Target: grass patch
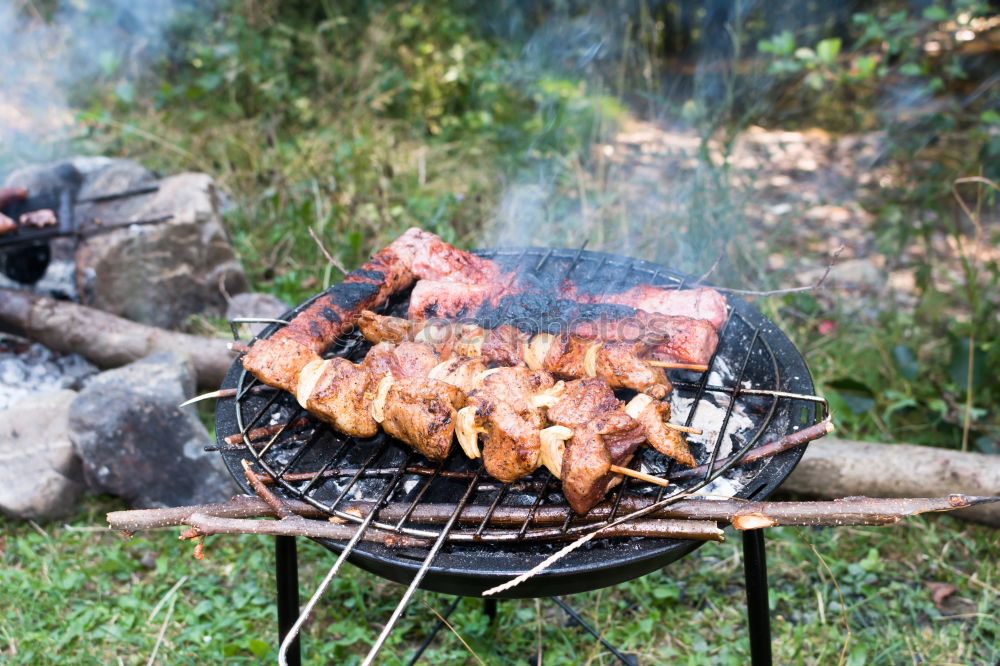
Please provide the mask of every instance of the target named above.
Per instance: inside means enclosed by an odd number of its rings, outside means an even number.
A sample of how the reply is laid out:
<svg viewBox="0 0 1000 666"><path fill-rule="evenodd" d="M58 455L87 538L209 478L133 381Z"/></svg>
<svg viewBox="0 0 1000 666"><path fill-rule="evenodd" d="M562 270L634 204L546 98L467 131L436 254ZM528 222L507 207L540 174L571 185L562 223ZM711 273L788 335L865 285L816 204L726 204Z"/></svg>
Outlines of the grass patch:
<svg viewBox="0 0 1000 666"><path fill-rule="evenodd" d="M276 619L273 601L273 547L271 539L251 536L209 538L204 561L194 560L190 543L177 540L177 529L141 534L128 542L102 528L104 512L121 508L113 499L89 499L67 523L39 525L2 521L0 584L4 592L4 609L0 617L0 653L5 663L144 663L156 648L158 663L199 664L273 662L276 657ZM835 664L846 645L847 664L878 664L907 662L993 664L1000 656L1000 624L994 612L1000 597L1000 547L992 530L943 516L910 518L895 527L826 529L780 528L767 530L775 663ZM625 584L564 599L624 651L637 654L643 663L748 663L740 537L730 531L724 544L708 544L663 570ZM547 600L501 601L496 624L489 624L477 599L464 599L449 622L476 653L487 664L524 664L541 646L546 664L611 663L599 645ZM348 565L334 582L307 628L304 646L306 663L358 663L404 589ZM379 663L404 663L436 620L431 608L443 614L453 597L420 591L388 643ZM308 540L299 540L302 594L311 594L335 556ZM426 663L471 663L475 661L456 637L444 629L427 654ZM939 610L926 583L951 583L956 589Z"/></svg>

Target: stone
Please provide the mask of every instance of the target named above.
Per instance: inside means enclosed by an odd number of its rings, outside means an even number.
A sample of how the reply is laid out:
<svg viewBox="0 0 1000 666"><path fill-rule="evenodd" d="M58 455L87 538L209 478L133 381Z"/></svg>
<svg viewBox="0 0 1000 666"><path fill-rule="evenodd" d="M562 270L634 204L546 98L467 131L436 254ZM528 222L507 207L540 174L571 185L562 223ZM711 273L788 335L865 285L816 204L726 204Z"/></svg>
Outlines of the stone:
<svg viewBox="0 0 1000 666"><path fill-rule="evenodd" d="M226 307L226 298L247 291L247 281L241 266L237 261L219 213L219 204L213 180L205 174L185 173L159 180L159 190L142 198L126 218L135 221L172 216L159 224L124 225L119 229L86 238L77 254L79 291L82 303L146 324L168 328L182 328L192 314L221 316Z"/></svg>
<svg viewBox="0 0 1000 666"><path fill-rule="evenodd" d="M236 488L218 453L203 451L212 439L191 405L182 409L179 404L191 396L195 388L195 376L189 360L173 353L163 352L96 376L71 404L69 418L70 436L82 463L84 479L92 492L112 494L124 498L131 507L154 508L224 501L234 494Z"/></svg>
<svg viewBox="0 0 1000 666"><path fill-rule="evenodd" d="M240 318L252 318L279 319L292 308L283 301L269 294L252 292L235 295L229 301L225 315L228 320ZM270 324L265 323L243 324L250 335L255 336Z"/></svg>
<svg viewBox="0 0 1000 666"><path fill-rule="evenodd" d="M76 455L69 435L68 412L78 393L70 389L31 396L6 410L0 412L0 511L7 516L18 519L45 520L72 514L84 489L80 459Z"/></svg>

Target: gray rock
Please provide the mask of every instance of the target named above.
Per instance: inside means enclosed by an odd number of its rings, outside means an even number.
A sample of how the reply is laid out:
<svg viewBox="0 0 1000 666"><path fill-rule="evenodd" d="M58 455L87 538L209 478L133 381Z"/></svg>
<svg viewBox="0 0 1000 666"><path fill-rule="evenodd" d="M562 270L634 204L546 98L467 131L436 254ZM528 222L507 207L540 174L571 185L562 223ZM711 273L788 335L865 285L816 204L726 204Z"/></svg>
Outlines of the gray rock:
<svg viewBox="0 0 1000 666"><path fill-rule="evenodd" d="M116 159L103 162L86 172L86 178L78 193L78 198L83 199L125 191L155 183L156 177L154 173L134 161L123 159ZM81 166L78 160L73 162L79 171L84 172Z"/></svg>
<svg viewBox="0 0 1000 666"><path fill-rule="evenodd" d="M244 292L247 287L246 277L235 256L219 213L214 182L205 174L186 173L160 180L158 191L139 200L139 205L129 210L128 220L144 220L170 215L170 219L159 224L127 225L113 231L87 238L76 255L80 277L79 292L83 303L142 323L169 328L179 328L194 314L220 316L225 310L227 296Z"/></svg>
<svg viewBox="0 0 1000 666"><path fill-rule="evenodd" d="M244 293L232 297L229 301L225 315L227 319L231 320L239 318L255 318L278 319L292 307L276 297L262 293ZM269 325L267 324L245 324L246 328L253 337Z"/></svg>
<svg viewBox="0 0 1000 666"><path fill-rule="evenodd" d="M235 487L218 454L203 451L211 441L208 432L199 420L193 407L179 408L179 404L194 393L195 377L189 361L177 355L165 351L120 368L104 372L93 379L71 405L69 419L71 438L83 464L84 478L91 491L121 496L133 507L150 508L224 501L233 495Z"/></svg>
<svg viewBox="0 0 1000 666"><path fill-rule="evenodd" d="M71 513L84 488L80 460L76 455L69 436L68 415L70 405L78 395L69 389L56 392L33 396L0 413L0 511L13 518L40 520L58 517Z"/></svg>

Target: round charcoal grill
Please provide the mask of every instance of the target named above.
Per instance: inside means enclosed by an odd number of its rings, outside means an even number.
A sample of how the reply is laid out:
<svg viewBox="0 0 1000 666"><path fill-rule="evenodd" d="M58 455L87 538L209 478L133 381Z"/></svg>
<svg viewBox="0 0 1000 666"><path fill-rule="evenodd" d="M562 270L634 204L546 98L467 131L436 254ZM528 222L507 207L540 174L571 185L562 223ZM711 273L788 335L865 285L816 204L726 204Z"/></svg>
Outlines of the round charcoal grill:
<svg viewBox="0 0 1000 666"><path fill-rule="evenodd" d="M556 480L544 468L519 481L504 485L481 472L481 462L467 459L456 445L450 458L441 464L424 460L408 446L382 434L366 441L343 436L304 412L290 394L262 386L235 361L222 387L237 389L237 396L218 401L215 433L228 469L247 493L253 493L243 473L242 460L249 459L256 469L278 479L272 487L280 497L307 502L330 516L361 524L368 512L347 511L354 505L385 502L366 528L427 539L428 547L396 547L358 540L347 557L355 565L396 582L409 583L417 576L420 588L457 595L474 596L527 571L571 541L628 515L633 498L659 501L690 490L760 500L771 494L800 460L806 445L743 465L730 466L662 488L628 478L609 494L610 516L601 522L588 522L570 512ZM705 434L688 438L698 464L713 464L816 423L823 414L808 369L794 346L772 322L742 300L729 296L729 315L708 372L671 371L673 421L702 429ZM530 597L575 593L616 584L656 570L697 548L702 542L662 538L595 538L501 596ZM591 251L532 248L476 251L509 269L533 273L556 283L565 277L583 285L599 282L612 294L642 284L683 289L690 278L655 263ZM644 447L636 457L645 472L669 479L681 469L660 453ZM356 330L338 339L328 354L360 362L370 346ZM430 524L413 519L430 507L454 515L476 511L479 521L452 520L444 524ZM409 291L393 297L382 312L405 317ZM492 520L509 507L521 508L524 519L514 524ZM318 540L333 551L342 552L345 543ZM311 299L284 315L287 322L309 305ZM275 321L260 337L270 337L283 323ZM243 434L241 445L226 444L226 437Z"/></svg>

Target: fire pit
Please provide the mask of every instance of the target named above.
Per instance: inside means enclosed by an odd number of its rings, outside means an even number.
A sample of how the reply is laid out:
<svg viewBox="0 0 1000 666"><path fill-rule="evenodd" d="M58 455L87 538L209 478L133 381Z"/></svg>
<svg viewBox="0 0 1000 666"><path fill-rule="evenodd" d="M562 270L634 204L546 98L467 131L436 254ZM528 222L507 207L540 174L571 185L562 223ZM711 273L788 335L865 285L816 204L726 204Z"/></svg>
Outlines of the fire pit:
<svg viewBox="0 0 1000 666"><path fill-rule="evenodd" d="M559 490L559 482L543 470L508 485L487 477L478 464L456 453L440 464L430 463L383 433L365 441L343 436L306 413L290 394L262 386L236 361L222 386L238 391L235 397L219 401L215 429L224 460L238 482L251 493L241 462L249 456L258 472L270 476L279 497L304 502L333 518L358 524L358 537L365 529L424 540L426 545L401 547L355 539L348 542L319 541L359 567L410 586L372 651L376 652L417 587L458 595L478 595L539 565L570 541L603 529L605 537L593 539L499 596L532 597L580 592L619 583L660 568L697 548L701 542L630 535L611 531L686 493L697 492L751 499L765 499L794 468L805 445L742 465L742 458L755 447L815 424L823 414L807 368L797 350L774 324L742 300L728 298L729 315L707 373L672 372L674 418L704 431L688 441L703 473L687 474L662 455L648 450L636 456L642 471L674 482L667 489L627 479L609 497L598 520L573 514ZM601 279L612 293L640 284L679 289L689 285L688 277L656 264L596 252L535 248L479 251L508 270L529 271L557 278ZM767 649L767 610L762 537L748 531L747 565L752 623L760 636L753 640L755 659ZM358 361L370 345L355 331L340 338L329 353ZM409 292L394 296L383 310L391 314L405 314ZM288 321L311 304L311 300L285 315ZM282 325L275 322L260 337L269 337Z"/></svg>

